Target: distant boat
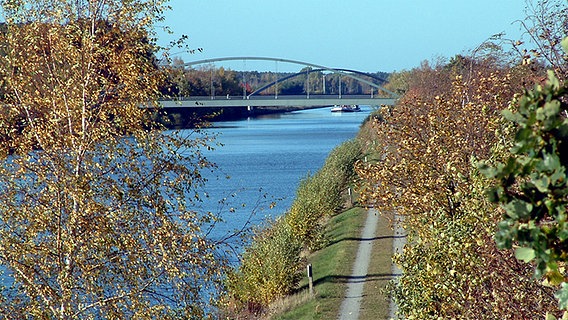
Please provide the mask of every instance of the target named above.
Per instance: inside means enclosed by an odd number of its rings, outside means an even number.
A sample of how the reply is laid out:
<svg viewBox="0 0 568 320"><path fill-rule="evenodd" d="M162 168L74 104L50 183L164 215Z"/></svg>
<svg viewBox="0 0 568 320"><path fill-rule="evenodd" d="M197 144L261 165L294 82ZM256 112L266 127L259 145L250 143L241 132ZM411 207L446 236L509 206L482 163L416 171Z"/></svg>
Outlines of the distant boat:
<svg viewBox="0 0 568 320"><path fill-rule="evenodd" d="M342 110L342 106L336 105L331 108L331 112L341 112Z"/></svg>
<svg viewBox="0 0 568 320"><path fill-rule="evenodd" d="M331 112L357 112L361 111L361 110L358 105L344 105L338 106L340 105L336 105L331 108Z"/></svg>

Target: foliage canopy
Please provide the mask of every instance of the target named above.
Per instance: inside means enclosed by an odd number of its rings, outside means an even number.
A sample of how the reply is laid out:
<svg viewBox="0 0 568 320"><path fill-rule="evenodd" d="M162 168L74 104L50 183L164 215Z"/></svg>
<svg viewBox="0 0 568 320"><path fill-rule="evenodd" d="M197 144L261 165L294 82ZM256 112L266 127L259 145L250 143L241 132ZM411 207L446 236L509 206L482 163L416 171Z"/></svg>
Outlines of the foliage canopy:
<svg viewBox="0 0 568 320"><path fill-rule="evenodd" d="M393 292L402 315L407 318L525 318L554 309L553 290L531 279L531 267L516 260L512 252L500 252L493 241L494 229L501 212L484 198L484 191L489 183L475 168L476 160L490 157L496 145L503 144L512 131L500 121L500 110L508 107L510 100L532 76L529 69L523 66L502 67L492 56L486 59L459 57L446 64L431 66L427 64L409 72L406 93L394 108L384 111L374 124L376 136L371 152L376 153L377 162L358 163L358 172L368 183L367 202L374 203L379 210L386 212L391 211L403 218L403 225L408 234L407 243L402 253L394 257L403 274Z"/></svg>
<svg viewBox="0 0 568 320"><path fill-rule="evenodd" d="M154 43L153 30L166 8L165 1L151 0L9 1L0 1L5 23L0 38L0 77L2 81L0 120L0 214L0 264L9 280L2 283L0 294L0 313L23 318L142 318L203 316L206 297L212 295L222 268L215 245L203 235L202 226L217 217L192 210L192 203L199 200L198 188L205 182L200 172L213 167L199 152L210 144L207 137L186 137L161 131L150 122L149 109L140 107L157 99L159 86L163 78L153 54L159 49Z"/></svg>

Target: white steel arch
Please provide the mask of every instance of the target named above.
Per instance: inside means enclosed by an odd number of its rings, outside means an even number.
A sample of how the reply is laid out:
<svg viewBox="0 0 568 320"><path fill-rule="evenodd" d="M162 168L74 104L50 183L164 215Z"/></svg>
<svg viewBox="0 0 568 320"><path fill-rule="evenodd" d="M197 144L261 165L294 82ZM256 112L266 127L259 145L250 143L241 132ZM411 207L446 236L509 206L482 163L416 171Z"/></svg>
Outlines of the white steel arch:
<svg viewBox="0 0 568 320"><path fill-rule="evenodd" d="M263 57L247 56L242 57L229 57L215 58L199 60L191 62L184 63L183 66L187 67L195 65L212 63L216 62L227 61L244 61L248 60L257 61L271 61L289 63L301 65L325 70L330 71L344 75L371 86L381 90L387 93L394 98L398 98L398 95L374 83L351 74L344 69L340 68L332 68L312 63L295 60L281 58ZM348 71L361 74L367 74L364 72L352 70Z"/></svg>

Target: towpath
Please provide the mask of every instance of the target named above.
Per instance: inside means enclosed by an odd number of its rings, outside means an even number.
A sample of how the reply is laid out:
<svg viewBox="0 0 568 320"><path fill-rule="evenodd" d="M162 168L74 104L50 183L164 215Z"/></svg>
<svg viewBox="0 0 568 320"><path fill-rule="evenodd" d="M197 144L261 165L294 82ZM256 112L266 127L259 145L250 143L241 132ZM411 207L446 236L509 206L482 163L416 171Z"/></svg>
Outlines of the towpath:
<svg viewBox="0 0 568 320"><path fill-rule="evenodd" d="M379 219L379 214L373 207L367 211L367 218L361 236L352 274L347 284L346 294L340 309L339 320L358 320L363 298L363 292L370 263L374 239L376 239L376 232ZM401 252L406 239L403 235L400 224L396 219L395 228L395 233L393 239L393 252ZM396 305L391 301L389 309L389 318L394 320L396 313ZM400 275L400 271L393 263L392 270L392 275Z"/></svg>

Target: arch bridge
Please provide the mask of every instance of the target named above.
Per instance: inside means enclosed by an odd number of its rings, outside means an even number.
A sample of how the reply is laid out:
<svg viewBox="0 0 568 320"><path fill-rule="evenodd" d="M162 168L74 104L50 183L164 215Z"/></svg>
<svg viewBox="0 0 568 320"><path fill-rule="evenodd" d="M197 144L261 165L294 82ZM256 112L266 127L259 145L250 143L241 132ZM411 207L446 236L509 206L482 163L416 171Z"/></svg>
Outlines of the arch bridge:
<svg viewBox="0 0 568 320"><path fill-rule="evenodd" d="M310 69L280 78L248 94L246 92L246 80L244 74L242 79L243 91L243 96L200 96L184 98L173 101L161 101L163 108L181 107L269 107L307 106L306 107L350 104L375 106L386 105L393 105L398 97L396 94L382 87L379 83L385 82L385 80L371 74L355 70L339 68L332 68L312 63L280 58L245 56L247 57L229 57L199 60L182 64L184 68L196 65L227 61L267 61L289 63L310 67ZM309 94L309 73L327 71L340 75L338 94L325 94L325 85L323 90L324 94ZM288 79L306 74L306 95L278 95L278 85ZM372 92L368 95L351 95L342 93L342 77L348 77L370 86ZM275 87L275 95L257 95L261 92L271 87ZM213 82L211 78L211 92L214 92Z"/></svg>

